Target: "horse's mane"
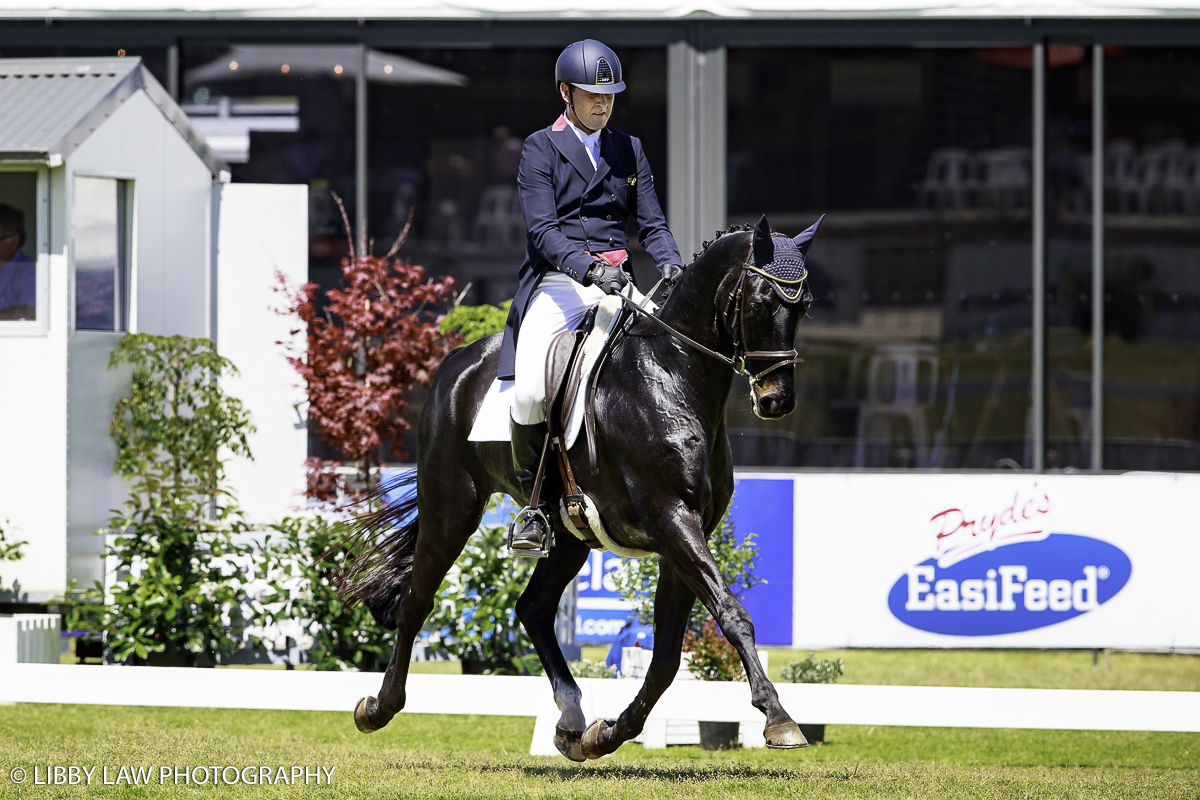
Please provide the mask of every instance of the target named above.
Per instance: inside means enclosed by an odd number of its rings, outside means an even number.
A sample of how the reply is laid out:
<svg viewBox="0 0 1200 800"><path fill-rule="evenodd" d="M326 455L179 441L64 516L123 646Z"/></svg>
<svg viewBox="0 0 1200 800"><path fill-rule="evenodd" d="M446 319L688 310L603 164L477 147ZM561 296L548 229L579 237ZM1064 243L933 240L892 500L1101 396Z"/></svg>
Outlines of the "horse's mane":
<svg viewBox="0 0 1200 800"><path fill-rule="evenodd" d="M727 229L716 231L712 240L704 241L702 243L701 253L697 253L693 254L693 262L699 258L702 253L718 240L725 236L735 233L749 232L753 230L753 225L746 223L741 224L732 224Z"/></svg>

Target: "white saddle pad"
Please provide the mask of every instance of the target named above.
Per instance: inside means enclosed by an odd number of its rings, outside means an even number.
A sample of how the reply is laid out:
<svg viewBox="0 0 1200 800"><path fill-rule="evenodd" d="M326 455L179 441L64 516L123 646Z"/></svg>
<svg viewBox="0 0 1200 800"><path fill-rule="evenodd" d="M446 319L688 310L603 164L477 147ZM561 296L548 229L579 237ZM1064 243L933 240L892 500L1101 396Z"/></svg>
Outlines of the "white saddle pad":
<svg viewBox="0 0 1200 800"><path fill-rule="evenodd" d="M584 359L579 387L570 407L566 436L568 449L574 444L581 429L584 415L586 394L596 362L605 343L611 334L622 304L620 298L615 296L606 296L599 304L595 322L583 345ZM496 379L492 383L474 420L469 440L477 442L496 441L511 441L512 408L515 399L514 382ZM652 310L653 303L646 306Z"/></svg>

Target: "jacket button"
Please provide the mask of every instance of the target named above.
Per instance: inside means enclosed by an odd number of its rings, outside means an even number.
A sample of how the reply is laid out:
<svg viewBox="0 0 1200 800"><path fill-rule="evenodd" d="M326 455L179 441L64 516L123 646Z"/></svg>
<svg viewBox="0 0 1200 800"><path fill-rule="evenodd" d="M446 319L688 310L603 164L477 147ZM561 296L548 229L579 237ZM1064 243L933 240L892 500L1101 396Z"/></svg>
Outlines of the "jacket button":
<svg viewBox="0 0 1200 800"><path fill-rule="evenodd" d="M616 199L616 198L615 194L610 194L611 199L615 201Z"/></svg>
<svg viewBox="0 0 1200 800"><path fill-rule="evenodd" d="M611 214L610 214L606 216L606 220L610 222L613 218Z"/></svg>
<svg viewBox="0 0 1200 800"><path fill-rule="evenodd" d="M588 221L588 217L586 216L581 216L581 221L585 222Z"/></svg>
<svg viewBox="0 0 1200 800"><path fill-rule="evenodd" d="M614 238L610 237L608 241L609 245L613 245L614 243Z"/></svg>

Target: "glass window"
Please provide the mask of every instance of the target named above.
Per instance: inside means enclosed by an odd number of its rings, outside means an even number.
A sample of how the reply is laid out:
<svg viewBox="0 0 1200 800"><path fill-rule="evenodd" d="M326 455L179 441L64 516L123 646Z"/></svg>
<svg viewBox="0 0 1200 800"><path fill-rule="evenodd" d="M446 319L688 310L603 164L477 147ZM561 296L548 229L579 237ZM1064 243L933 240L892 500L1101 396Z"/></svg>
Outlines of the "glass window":
<svg viewBox="0 0 1200 800"><path fill-rule="evenodd" d="M81 330L119 331L126 329L129 266L126 202L128 182L114 179L76 176L73 212L75 259L75 328Z"/></svg>
<svg viewBox="0 0 1200 800"><path fill-rule="evenodd" d="M36 320L36 282L37 236L36 225L37 175L33 172L16 172L0 171L0 321Z"/></svg>
<svg viewBox="0 0 1200 800"><path fill-rule="evenodd" d="M368 55L368 233L374 253L386 253L413 209L413 226L401 256L426 267L431 274L455 276L468 304L500 303L514 296L527 233L516 196L516 176L525 136L552 124L563 109L554 84L554 66L561 48L438 49L369 50ZM341 196L352 223L355 219L355 80L359 49L340 45L214 45L185 44L184 107L192 121L231 166L234 182L301 183L309 186L309 278L323 288L335 288L341 280L340 262L346 251L346 233L331 191ZM666 196L666 57L664 48L618 48L628 88L617 97L611 126L641 138L665 209ZM658 274L634 239L630 256L644 289L651 287ZM308 445L313 456L335 457L315 436ZM411 420L419 415L423 393L415 390L408 409ZM410 457L416 457L415 435L404 443Z"/></svg>
<svg viewBox="0 0 1200 800"><path fill-rule="evenodd" d="M525 137L554 123L564 107L554 84L554 67L561 48L488 49L484 50L437 49L396 51L384 54L383 68L409 79L371 82L369 131L370 225L376 252L386 252L413 209L413 228L400 255L426 267L431 274L454 276L467 304L500 303L513 298L526 245L526 231L517 193L517 173ZM655 178L660 202L666 208L666 54L663 48L617 48L628 89L617 95L610 126L640 138ZM629 252L641 289L648 290L659 276L631 228ZM408 414L415 424L425 395L415 391ZM411 458L416 456L416 435L410 432L404 445Z"/></svg>
<svg viewBox="0 0 1200 800"><path fill-rule="evenodd" d="M1046 95L1046 310L1047 362L1045 468L1050 469L1091 468L1092 394L1091 312L1092 308L1092 79L1091 49L1073 45L1053 45L1047 48Z"/></svg>
<svg viewBox="0 0 1200 800"><path fill-rule="evenodd" d="M381 81L371 84L370 153L370 225L379 251L386 252L413 208L413 229L402 254L435 273L454 275L462 289L471 284L465 303L500 303L513 297L526 244L526 232L517 194L517 172L525 137L553 123L564 108L554 84L554 67L561 48L474 50L406 50L388 54L394 75L413 75L409 80ZM664 49L617 49L628 88L616 97L610 126L640 138L655 178L661 204L666 202L666 55ZM635 270L646 291L658 275L632 234L630 251Z"/></svg>
<svg viewBox="0 0 1200 800"><path fill-rule="evenodd" d="M309 278L325 288L338 285L340 260L347 252L347 236L332 193L341 197L352 224L355 219L355 88L359 51L356 45L268 45L185 43L182 107L215 150L230 164L233 182L301 184L309 186Z"/></svg>
<svg viewBox="0 0 1200 800"><path fill-rule="evenodd" d="M774 229L794 235L824 214L828 215L808 261L814 306L799 328L797 346L806 362L796 368L798 408L782 421L762 422L750 410L744 380L735 386L728 416L735 461L744 466L919 468L990 468L1030 465L1031 240L1030 213L1031 50L1027 49L921 50L730 50L728 57L728 221L747 224L766 212Z"/></svg>
<svg viewBox="0 0 1200 800"><path fill-rule="evenodd" d="M1121 49L1106 52L1105 234L1104 465L1106 469L1165 470L1200 470L1200 49Z"/></svg>

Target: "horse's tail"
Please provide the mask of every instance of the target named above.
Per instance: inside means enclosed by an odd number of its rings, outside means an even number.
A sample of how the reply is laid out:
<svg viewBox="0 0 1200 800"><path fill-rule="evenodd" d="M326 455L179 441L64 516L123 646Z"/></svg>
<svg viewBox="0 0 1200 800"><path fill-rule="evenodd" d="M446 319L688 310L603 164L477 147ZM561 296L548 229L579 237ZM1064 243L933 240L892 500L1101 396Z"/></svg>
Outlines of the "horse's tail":
<svg viewBox="0 0 1200 800"><path fill-rule="evenodd" d="M417 473L415 469L381 483L368 494L366 505L375 509L359 516L352 525L352 532L345 542L358 553L347 557L336 578L337 594L349 606L361 601L380 625L390 630L396 629L396 614L412 570L419 529L416 483Z"/></svg>

